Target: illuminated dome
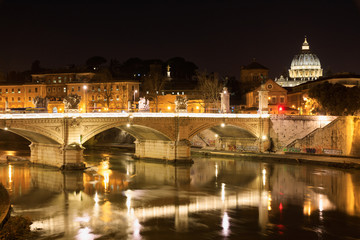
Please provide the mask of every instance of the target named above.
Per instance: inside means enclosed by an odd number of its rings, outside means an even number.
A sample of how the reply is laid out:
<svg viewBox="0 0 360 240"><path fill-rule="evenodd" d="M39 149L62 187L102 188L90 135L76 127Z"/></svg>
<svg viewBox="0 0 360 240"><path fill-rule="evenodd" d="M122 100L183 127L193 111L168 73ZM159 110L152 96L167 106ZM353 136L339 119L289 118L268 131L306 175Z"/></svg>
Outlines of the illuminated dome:
<svg viewBox="0 0 360 240"><path fill-rule="evenodd" d="M295 80L308 81L315 80L320 77L321 77L323 73L323 69L321 67L320 61L318 57L314 54L310 52L310 48L306 38L305 36L305 40L302 46L302 50L300 54L294 56L294 57L291 63L291 67L289 70L289 77Z"/></svg>

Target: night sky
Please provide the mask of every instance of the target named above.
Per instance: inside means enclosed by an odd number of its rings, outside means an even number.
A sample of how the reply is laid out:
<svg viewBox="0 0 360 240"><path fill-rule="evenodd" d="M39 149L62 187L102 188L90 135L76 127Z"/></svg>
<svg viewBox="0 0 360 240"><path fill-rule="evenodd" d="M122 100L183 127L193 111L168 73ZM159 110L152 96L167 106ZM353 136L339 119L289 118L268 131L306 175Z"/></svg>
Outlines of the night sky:
<svg viewBox="0 0 360 240"><path fill-rule="evenodd" d="M59 68L69 64L83 65L89 57L97 55L110 59L115 58L122 62L131 57L166 60L172 57L182 57L197 64L200 69L219 72L223 74L239 76L240 66L248 64L253 58L270 69L270 77L276 77L288 69L294 55L299 53L305 34L308 38L310 49L319 57L325 72L329 69L333 72L354 72L360 74L360 0L281 0L275 1L267 0L239 1L214 0L200 1L161 1L157 0L149 1L75 1L38 1L0 0L0 70L28 70L34 60L38 59L44 68Z"/></svg>

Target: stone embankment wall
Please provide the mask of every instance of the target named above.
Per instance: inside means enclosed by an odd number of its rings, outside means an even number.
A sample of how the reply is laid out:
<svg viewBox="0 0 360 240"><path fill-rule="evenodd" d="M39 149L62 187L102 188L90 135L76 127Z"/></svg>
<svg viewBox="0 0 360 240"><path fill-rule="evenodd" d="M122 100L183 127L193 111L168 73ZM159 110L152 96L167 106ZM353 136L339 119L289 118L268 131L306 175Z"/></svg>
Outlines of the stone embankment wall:
<svg viewBox="0 0 360 240"><path fill-rule="evenodd" d="M322 128L336 119L338 117L326 116L298 116L276 115L271 115L270 120L270 131L269 136L273 139L275 146L278 151L282 150L294 141L303 138L312 132L317 129Z"/></svg>
<svg viewBox="0 0 360 240"><path fill-rule="evenodd" d="M305 137L297 139L288 145L288 149L294 149L303 152L315 154L345 155L346 156L360 156L360 130L359 132L360 117L346 116L348 117L340 117L336 120L327 125L322 128L319 128L306 135Z"/></svg>
<svg viewBox="0 0 360 240"><path fill-rule="evenodd" d="M9 195L7 191L3 186L4 185L0 184L0 230L10 216L10 212L11 208Z"/></svg>

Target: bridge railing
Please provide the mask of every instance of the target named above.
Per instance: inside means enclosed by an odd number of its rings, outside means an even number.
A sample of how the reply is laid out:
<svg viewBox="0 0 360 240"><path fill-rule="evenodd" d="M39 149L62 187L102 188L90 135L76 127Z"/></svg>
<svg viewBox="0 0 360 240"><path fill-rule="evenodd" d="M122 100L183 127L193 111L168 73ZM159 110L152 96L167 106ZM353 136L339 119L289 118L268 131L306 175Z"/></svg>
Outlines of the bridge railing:
<svg viewBox="0 0 360 240"><path fill-rule="evenodd" d="M124 113L111 112L107 113L37 113L15 114L0 114L0 119L27 119L50 118L66 118L70 117L75 118L79 117L86 118L103 118L110 117L108 118L121 117L123 118L128 117L139 118L146 117L144 118L155 117L157 118L160 117L168 118L175 117L204 118L269 118L270 114L233 114L211 113L152 113L146 112Z"/></svg>

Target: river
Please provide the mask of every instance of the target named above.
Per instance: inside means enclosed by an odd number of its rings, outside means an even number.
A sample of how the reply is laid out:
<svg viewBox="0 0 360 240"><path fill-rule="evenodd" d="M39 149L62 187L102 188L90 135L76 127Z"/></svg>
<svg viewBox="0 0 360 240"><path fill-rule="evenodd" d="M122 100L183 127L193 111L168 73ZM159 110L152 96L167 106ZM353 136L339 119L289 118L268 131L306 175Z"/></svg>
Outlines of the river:
<svg viewBox="0 0 360 240"><path fill-rule="evenodd" d="M114 149L104 150L98 151L85 150L85 162L92 167L86 172L63 172L53 169L20 164L0 165L0 180L10 193L13 210L12 215L29 216L33 222L31 229L37 233L38 239L204 239L360 239L360 172L355 170L345 170L309 165L296 165L234 159L210 158L195 157L193 166L176 166L152 162L134 161L128 152ZM6 146L0 154L28 156L29 149L15 146Z"/></svg>

